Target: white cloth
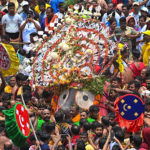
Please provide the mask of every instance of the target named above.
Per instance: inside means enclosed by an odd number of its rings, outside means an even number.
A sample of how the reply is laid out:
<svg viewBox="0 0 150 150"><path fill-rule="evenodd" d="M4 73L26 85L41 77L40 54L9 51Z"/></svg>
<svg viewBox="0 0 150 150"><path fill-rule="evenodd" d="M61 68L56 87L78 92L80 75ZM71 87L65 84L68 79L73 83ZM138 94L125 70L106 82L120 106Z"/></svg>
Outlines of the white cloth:
<svg viewBox="0 0 150 150"><path fill-rule="evenodd" d="M135 18L136 22L136 27L139 23L139 18L141 15L140 11L136 16L134 13L135 12L131 12L129 15L129 16L133 16Z"/></svg>
<svg viewBox="0 0 150 150"><path fill-rule="evenodd" d="M30 34L34 32L37 32L37 30L34 24L35 23L29 22L25 25L25 27L22 32L22 38L24 43L30 43ZM40 26L40 23L38 21L34 20L39 26ZM22 25L26 22L24 20L21 25Z"/></svg>
<svg viewBox="0 0 150 150"><path fill-rule="evenodd" d="M22 20L22 19L19 14L15 14L14 16L9 16L11 15L7 14L3 16L2 19L2 25L6 24L6 32L11 33L15 33L19 32L19 24L21 24Z"/></svg>
<svg viewBox="0 0 150 150"><path fill-rule="evenodd" d="M136 46L136 50L137 49L141 52L142 47L144 43L145 42L141 42ZM139 28L139 32L145 32L147 28L147 25L145 25L141 28L140 26ZM143 39L143 35L142 33L140 37L135 40L137 41L142 40Z"/></svg>

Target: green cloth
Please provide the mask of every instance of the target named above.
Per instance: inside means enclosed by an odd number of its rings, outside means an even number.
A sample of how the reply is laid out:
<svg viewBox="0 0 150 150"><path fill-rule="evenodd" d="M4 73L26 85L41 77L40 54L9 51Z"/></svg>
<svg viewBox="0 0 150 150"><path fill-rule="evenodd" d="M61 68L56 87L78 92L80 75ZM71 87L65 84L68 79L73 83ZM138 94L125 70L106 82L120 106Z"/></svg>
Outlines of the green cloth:
<svg viewBox="0 0 150 150"><path fill-rule="evenodd" d="M13 144L19 147L23 145L28 137L29 137L30 133L26 136L23 134L18 125L16 118L16 107L18 104L24 106L20 103L16 103L11 109L5 110L2 111L5 116L5 124L6 130L8 137L12 140Z"/></svg>
<svg viewBox="0 0 150 150"><path fill-rule="evenodd" d="M45 122L42 118L41 120L41 117L38 117L37 127L36 130L40 130L42 126L42 124L46 123ZM50 123L51 123L50 119L49 122Z"/></svg>
<svg viewBox="0 0 150 150"><path fill-rule="evenodd" d="M87 120L89 123L93 123L95 120L96 119L88 118ZM74 124L78 126L80 126L80 121L76 122Z"/></svg>

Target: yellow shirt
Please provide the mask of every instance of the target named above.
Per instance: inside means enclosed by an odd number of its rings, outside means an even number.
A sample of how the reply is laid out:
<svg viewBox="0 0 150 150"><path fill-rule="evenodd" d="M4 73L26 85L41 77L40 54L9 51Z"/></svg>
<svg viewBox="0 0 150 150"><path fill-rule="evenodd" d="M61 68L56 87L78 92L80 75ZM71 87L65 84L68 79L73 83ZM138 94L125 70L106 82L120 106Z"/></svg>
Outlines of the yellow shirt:
<svg viewBox="0 0 150 150"><path fill-rule="evenodd" d="M10 86L8 85L4 88L4 92L7 93L12 93L12 89L14 89Z"/></svg>
<svg viewBox="0 0 150 150"><path fill-rule="evenodd" d="M38 14L42 11L39 10L39 5L38 4L35 8L35 10ZM45 7L46 10L48 7L51 7L50 4L46 4Z"/></svg>
<svg viewBox="0 0 150 150"><path fill-rule="evenodd" d="M148 43L144 43L143 47L142 45L142 49L143 63L146 65L144 66L148 66L149 62L150 52L150 42Z"/></svg>

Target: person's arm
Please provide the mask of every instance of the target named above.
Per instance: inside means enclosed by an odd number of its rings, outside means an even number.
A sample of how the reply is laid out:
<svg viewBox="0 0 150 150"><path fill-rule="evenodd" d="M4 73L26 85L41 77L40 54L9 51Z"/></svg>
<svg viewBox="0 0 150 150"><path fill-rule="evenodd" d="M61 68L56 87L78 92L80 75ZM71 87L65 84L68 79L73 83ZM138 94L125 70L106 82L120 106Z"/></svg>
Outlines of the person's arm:
<svg viewBox="0 0 150 150"><path fill-rule="evenodd" d="M122 93L133 94L133 92L129 90L125 90L117 88L111 88L113 89L117 92Z"/></svg>
<svg viewBox="0 0 150 150"><path fill-rule="evenodd" d="M139 6L145 5L148 1L149 0L143 0L140 4L139 2Z"/></svg>
<svg viewBox="0 0 150 150"><path fill-rule="evenodd" d="M72 148L71 139L70 135L67 135L67 138L69 146L69 150L74 150Z"/></svg>
<svg viewBox="0 0 150 150"><path fill-rule="evenodd" d="M56 137L58 138L57 139L52 147L52 150L56 150L55 149L61 139L61 135L60 135Z"/></svg>
<svg viewBox="0 0 150 150"><path fill-rule="evenodd" d="M109 125L108 131L109 131L107 139L104 145L102 150L107 150L108 148L111 136L111 131L112 127L110 126Z"/></svg>
<svg viewBox="0 0 150 150"><path fill-rule="evenodd" d="M28 21L29 21L28 18L27 18L25 22L20 26L20 29L21 31L24 30L25 27Z"/></svg>
<svg viewBox="0 0 150 150"><path fill-rule="evenodd" d="M37 30L41 30L40 24L39 26L32 18L29 18L29 22L30 20L33 24L34 23L35 26Z"/></svg>
<svg viewBox="0 0 150 150"><path fill-rule="evenodd" d="M88 138L89 142L95 150L99 149L98 148L98 146L96 146L93 142L93 138L91 132L92 131L88 131Z"/></svg>
<svg viewBox="0 0 150 150"><path fill-rule="evenodd" d="M118 143L118 144L121 149L121 150L125 150L124 149L122 145L119 140L115 137L114 136L114 141L115 139L116 143Z"/></svg>

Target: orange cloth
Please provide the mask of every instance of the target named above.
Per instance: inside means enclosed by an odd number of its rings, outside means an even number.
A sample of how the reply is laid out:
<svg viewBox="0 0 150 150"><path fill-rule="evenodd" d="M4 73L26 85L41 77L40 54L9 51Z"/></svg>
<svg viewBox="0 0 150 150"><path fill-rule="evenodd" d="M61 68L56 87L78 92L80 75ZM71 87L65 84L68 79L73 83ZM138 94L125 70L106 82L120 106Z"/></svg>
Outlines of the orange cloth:
<svg viewBox="0 0 150 150"><path fill-rule="evenodd" d="M80 114L77 115L73 118L72 119L73 122L77 122L80 121Z"/></svg>
<svg viewBox="0 0 150 150"><path fill-rule="evenodd" d="M49 24L48 22L48 18L46 16L45 21L45 29L47 26L48 30L54 30L54 27L51 27L50 24L55 22L55 19L59 17L56 15L54 15Z"/></svg>

